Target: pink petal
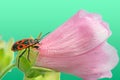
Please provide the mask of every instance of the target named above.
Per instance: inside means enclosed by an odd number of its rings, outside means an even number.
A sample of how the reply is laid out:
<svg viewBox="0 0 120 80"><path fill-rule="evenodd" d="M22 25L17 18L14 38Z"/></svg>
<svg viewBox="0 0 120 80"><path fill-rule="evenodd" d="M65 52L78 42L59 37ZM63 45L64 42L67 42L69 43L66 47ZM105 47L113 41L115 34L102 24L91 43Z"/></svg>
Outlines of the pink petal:
<svg viewBox="0 0 120 80"><path fill-rule="evenodd" d="M36 62L36 66L40 66L50 68L55 70L64 72L68 73L73 74L82 78L86 80L95 80L98 78L109 77L109 79L112 75L110 71L110 70L114 68L118 62L118 55L116 54L116 50L106 42L105 43L106 40L110 35L111 34L108 26L105 22L102 21L100 16L96 14L91 14L84 11L80 11L76 14L69 20L53 32L41 41L39 45L39 55Z"/></svg>
<svg viewBox="0 0 120 80"><path fill-rule="evenodd" d="M111 34L108 28L108 25L104 22L101 20L101 17L95 14L90 14L84 11L80 11L69 20L57 29L44 39L41 41L42 45L40 46L41 50L40 49L41 55L52 56L66 56L64 55L69 56L73 56L85 53L86 52L96 47L106 40L110 35ZM73 54L74 52L74 55Z"/></svg>
<svg viewBox="0 0 120 80"><path fill-rule="evenodd" d="M40 55L39 56L36 64L38 65L36 66L40 66L50 68L55 70L64 72L73 74L83 78L88 78L88 79L89 80L89 78L97 78L107 77L111 77L110 73L111 75L110 70L114 68L118 62L118 55L116 54L116 50L111 46L107 43L103 43L103 44L93 50L86 53L82 55L75 56L69 57L65 56L67 57L58 57L60 56L56 57L51 57ZM109 73L105 74L106 72L110 72Z"/></svg>

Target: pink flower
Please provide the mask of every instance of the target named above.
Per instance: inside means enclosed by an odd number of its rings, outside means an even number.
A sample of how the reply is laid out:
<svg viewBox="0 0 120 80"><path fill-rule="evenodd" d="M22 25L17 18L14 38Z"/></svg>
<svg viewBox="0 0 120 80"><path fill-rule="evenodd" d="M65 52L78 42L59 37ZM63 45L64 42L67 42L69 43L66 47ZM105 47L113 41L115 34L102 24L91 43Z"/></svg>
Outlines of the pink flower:
<svg viewBox="0 0 120 80"><path fill-rule="evenodd" d="M60 27L50 34L40 42L39 47L39 55L36 62L36 66L40 66L53 69L57 71L65 72L68 73L73 74L82 78L85 80L96 80L99 78L109 77L108 78L112 77L111 70L112 69L117 65L118 61L118 56L116 51L111 45L106 42L107 38L109 37L111 33L107 23L103 22L100 15L88 13L82 10L81 10L65 23L62 25Z"/></svg>

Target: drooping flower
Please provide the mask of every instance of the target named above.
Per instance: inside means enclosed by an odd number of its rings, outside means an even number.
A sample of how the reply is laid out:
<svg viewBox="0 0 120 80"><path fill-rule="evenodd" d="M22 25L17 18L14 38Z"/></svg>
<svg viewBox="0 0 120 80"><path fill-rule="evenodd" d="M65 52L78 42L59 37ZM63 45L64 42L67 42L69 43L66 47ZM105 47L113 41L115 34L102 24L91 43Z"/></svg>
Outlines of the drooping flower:
<svg viewBox="0 0 120 80"><path fill-rule="evenodd" d="M98 14L88 13L85 11L81 10L70 19L42 40L39 45L39 55L37 58L36 62L36 66L40 66L53 69L57 71L65 72L68 73L73 74L82 78L85 80L95 80L99 78L101 78L108 77L108 78L112 77L111 70L117 65L118 61L118 56L115 48L114 48L109 44L106 42L107 38L111 35L111 32L107 23L104 22Z"/></svg>

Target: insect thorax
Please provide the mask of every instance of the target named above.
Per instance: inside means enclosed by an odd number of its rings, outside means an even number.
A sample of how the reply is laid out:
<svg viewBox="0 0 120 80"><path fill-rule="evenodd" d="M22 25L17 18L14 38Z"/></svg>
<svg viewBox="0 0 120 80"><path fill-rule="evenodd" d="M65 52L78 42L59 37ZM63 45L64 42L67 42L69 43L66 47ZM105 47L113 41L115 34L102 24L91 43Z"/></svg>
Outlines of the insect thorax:
<svg viewBox="0 0 120 80"><path fill-rule="evenodd" d="M36 44L40 42L39 39L34 39L34 44Z"/></svg>

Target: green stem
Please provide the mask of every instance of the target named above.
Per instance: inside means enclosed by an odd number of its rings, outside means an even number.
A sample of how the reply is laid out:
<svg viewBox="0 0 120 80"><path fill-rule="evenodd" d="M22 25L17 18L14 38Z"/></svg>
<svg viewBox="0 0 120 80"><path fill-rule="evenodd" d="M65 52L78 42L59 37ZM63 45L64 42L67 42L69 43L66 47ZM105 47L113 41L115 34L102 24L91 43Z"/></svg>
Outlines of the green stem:
<svg viewBox="0 0 120 80"><path fill-rule="evenodd" d="M0 78L1 80L3 76L10 70L17 65L13 64L9 66L0 74Z"/></svg>

